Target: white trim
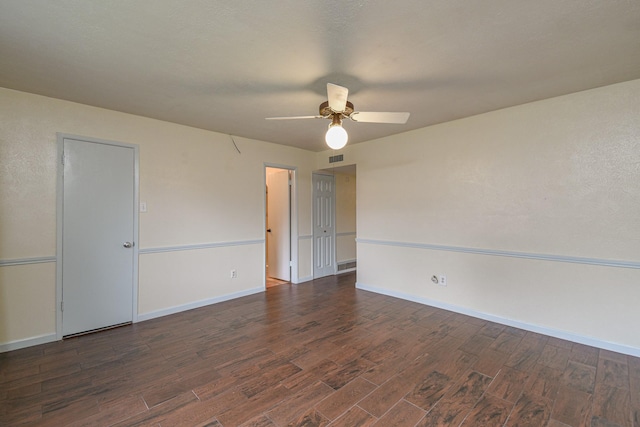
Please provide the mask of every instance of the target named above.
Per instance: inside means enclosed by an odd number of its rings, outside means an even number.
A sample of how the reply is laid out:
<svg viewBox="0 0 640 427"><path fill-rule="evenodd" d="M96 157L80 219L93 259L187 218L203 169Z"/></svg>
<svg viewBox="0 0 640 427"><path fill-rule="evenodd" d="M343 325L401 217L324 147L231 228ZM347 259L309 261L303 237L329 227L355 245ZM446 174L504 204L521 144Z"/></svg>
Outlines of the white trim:
<svg viewBox="0 0 640 427"><path fill-rule="evenodd" d="M291 169L291 197L290 204L291 216L290 220L291 228L290 232L291 258L291 283L299 283L299 246L298 229L299 225L298 198L298 169L296 168ZM265 288L266 286L266 269L265 271ZM266 220L266 207L265 209L265 222ZM264 228L266 231L266 222Z"/></svg>
<svg viewBox="0 0 640 427"><path fill-rule="evenodd" d="M300 240L310 240L314 237L311 235L301 235L297 238Z"/></svg>
<svg viewBox="0 0 640 427"><path fill-rule="evenodd" d="M63 235L64 168L62 162L62 158L64 154L64 139L71 139L91 143L103 144L133 149L134 159L134 191L133 212L134 216L133 227L133 237L134 237L132 274L133 278L132 311L132 322L136 323L138 319L138 306L139 282L138 273L139 249L139 145L106 140L57 132L57 157L56 166L57 170L56 205L56 226L57 232L56 243L56 338L60 341L63 337L63 320L61 306L63 299L62 245Z"/></svg>
<svg viewBox="0 0 640 427"><path fill-rule="evenodd" d="M335 174L322 171L312 172L312 223L315 224L318 219L316 206L317 200L317 181L319 177L332 178L331 206L332 208L330 213L332 226L332 237L331 241L332 245L331 251L332 255L332 260L331 260L333 267L332 272L324 276L316 276L317 271L316 268L316 247L317 249L316 240L319 236L316 235L316 228L313 224L312 231L312 272L314 279L328 276L329 275L336 275L337 271L337 261L336 222L336 183Z"/></svg>
<svg viewBox="0 0 640 427"><path fill-rule="evenodd" d="M485 320L537 333L599 348L638 357L640 357L640 348L637 348L619 344L601 340L593 337L584 336L564 331L533 324L526 323L477 311L463 307L445 303L430 299L388 289L371 286L361 283L356 282L356 288L359 289L389 296L422 304L458 313Z"/></svg>
<svg viewBox="0 0 640 427"><path fill-rule="evenodd" d="M294 284L300 284L306 282L308 282L314 280L313 277L314 276L306 276L298 279L300 280Z"/></svg>
<svg viewBox="0 0 640 427"><path fill-rule="evenodd" d="M133 263L132 267L133 281L132 317L132 322L134 323L138 322L138 311L139 303L138 299L139 295L139 249L140 245L139 224L140 205L139 192L140 183L139 162L139 146L132 144L124 144L124 146L129 146L133 148L134 152L134 207L133 211L134 215L133 228L134 243L133 252Z"/></svg>
<svg viewBox="0 0 640 427"><path fill-rule="evenodd" d="M444 251L485 255L492 256L509 257L540 260L556 262L572 263L612 267L623 268L640 269L640 262L632 261L578 257L558 255L520 252L466 247L449 246L420 243L391 241L357 238L356 242L360 244L365 244L389 246Z"/></svg>
<svg viewBox="0 0 640 427"><path fill-rule="evenodd" d="M56 292L55 306L56 319L55 323L57 340L62 340L63 334L62 328L63 324L62 309L61 305L63 300L62 283L62 271L63 215L64 196L63 192L64 188L64 166L62 162L64 154L64 134L57 133L57 149L56 168L57 172L56 195Z"/></svg>
<svg viewBox="0 0 640 427"><path fill-rule="evenodd" d="M0 353L2 353L16 350L29 347L48 343L53 342L57 340L55 332L52 334L47 334L29 338L0 344Z"/></svg>
<svg viewBox="0 0 640 427"><path fill-rule="evenodd" d="M230 300L258 293L264 292L264 286L254 288L230 294L220 296L177 306L175 306L143 314L138 314L138 321L144 321L152 319L182 312Z"/></svg>
<svg viewBox="0 0 640 427"><path fill-rule="evenodd" d="M300 280L298 276L299 272L299 247L298 243L299 239L298 222L298 168L293 166L264 162L263 165L263 189L266 189L266 168L272 168L283 169L291 172L290 207L290 243L291 257L290 261L291 269L290 283L299 283ZM263 203L263 213L262 217L263 225L263 229L266 233L267 226L266 221L267 210L266 192L264 192ZM262 240L263 244L263 267L266 265L267 253L266 242L266 238ZM263 268L263 282L266 289L266 269Z"/></svg>
<svg viewBox="0 0 640 427"><path fill-rule="evenodd" d="M147 254L167 252L172 252L194 250L210 249L215 248L227 247L245 245L261 244L265 242L265 239L256 239L254 240L237 241L219 242L214 242L198 244L181 245L165 247L147 248L139 249L139 254Z"/></svg>
<svg viewBox="0 0 640 427"><path fill-rule="evenodd" d="M43 263L49 263L56 262L56 258L54 255L50 257L40 257L26 258L12 259L0 260L0 267L8 266L23 265Z"/></svg>
<svg viewBox="0 0 640 427"><path fill-rule="evenodd" d="M152 312L144 314L138 314L136 322L139 322L178 313L189 310L250 295L258 293L264 292L264 287L256 287L248 290L199 301ZM63 338L57 338L57 333L53 333L34 337L0 344L0 353L11 351L61 340ZM313 280L310 278L305 278L304 281Z"/></svg>

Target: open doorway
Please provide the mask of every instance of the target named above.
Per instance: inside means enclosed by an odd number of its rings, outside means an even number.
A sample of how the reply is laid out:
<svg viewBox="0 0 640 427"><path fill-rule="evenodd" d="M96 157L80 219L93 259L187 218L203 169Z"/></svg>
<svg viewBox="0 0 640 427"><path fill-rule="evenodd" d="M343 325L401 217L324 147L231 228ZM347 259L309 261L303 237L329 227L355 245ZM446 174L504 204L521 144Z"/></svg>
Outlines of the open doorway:
<svg viewBox="0 0 640 427"><path fill-rule="evenodd" d="M292 247L291 243L292 215L291 216L293 171L288 169L273 167L265 167L265 173L266 191L265 195L266 205L265 211L266 215L265 222L266 226L265 237L266 246L265 255L265 269L266 275L265 286L269 287L291 282L292 278Z"/></svg>
<svg viewBox="0 0 640 427"><path fill-rule="evenodd" d="M320 178L323 182L328 180L328 185L320 186L320 179L314 185L314 207L313 212L314 220L314 278L356 271L357 265L356 239L357 235L356 222L356 165L350 165L317 171L316 178ZM331 190L331 197L324 203L319 203L323 197L322 192L318 191L321 187ZM316 230L316 227L324 223L322 216L330 217L331 221L328 228L323 226ZM320 205L329 208L330 212L322 212L326 209L319 209ZM324 237L329 231L333 235L328 238ZM324 198L328 197L325 193Z"/></svg>
<svg viewBox="0 0 640 427"><path fill-rule="evenodd" d="M356 216L357 212L356 197L356 164L335 169L336 195L336 266L338 274L356 271L357 261L357 251L356 246L357 229Z"/></svg>

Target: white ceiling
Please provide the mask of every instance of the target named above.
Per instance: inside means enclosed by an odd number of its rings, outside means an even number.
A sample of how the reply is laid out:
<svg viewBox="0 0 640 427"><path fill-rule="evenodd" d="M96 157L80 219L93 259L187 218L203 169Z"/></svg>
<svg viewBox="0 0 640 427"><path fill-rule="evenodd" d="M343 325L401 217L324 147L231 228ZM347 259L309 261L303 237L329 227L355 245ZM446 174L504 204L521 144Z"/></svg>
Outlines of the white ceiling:
<svg viewBox="0 0 640 427"><path fill-rule="evenodd" d="M382 0L378 1L314 0L0 0L0 86L235 135L320 151L326 148L322 139L329 120L265 121L265 116L316 115L319 104L326 100L326 82L347 86L356 111L411 111L407 125L345 123L351 144L501 108L624 81L640 78L640 0Z"/></svg>

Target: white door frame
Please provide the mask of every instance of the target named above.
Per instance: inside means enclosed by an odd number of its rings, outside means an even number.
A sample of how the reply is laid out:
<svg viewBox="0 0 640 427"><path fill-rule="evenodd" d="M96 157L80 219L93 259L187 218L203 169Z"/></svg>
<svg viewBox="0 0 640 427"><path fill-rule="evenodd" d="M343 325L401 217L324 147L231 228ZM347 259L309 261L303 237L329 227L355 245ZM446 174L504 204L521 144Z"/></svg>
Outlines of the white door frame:
<svg viewBox="0 0 640 427"><path fill-rule="evenodd" d="M132 323L138 322L138 263L139 233L138 229L139 217L139 149L138 145L124 143L105 140L94 138L62 133L57 133L57 195L56 208L57 226L56 249L56 340L63 340L62 307L62 259L63 253L62 249L63 235L64 181L63 183L64 171L63 163L64 139L72 139L89 143L95 143L130 148L134 149L134 216L133 233L136 243L133 248L133 284Z"/></svg>
<svg viewBox="0 0 640 427"><path fill-rule="evenodd" d="M299 283L298 260L298 241L299 237L298 226L298 212L297 179L297 167L265 162L263 165L263 188L264 190L267 184L266 180L267 168L274 168L283 169L291 171L291 182L290 219L290 235L291 265L291 283L295 284ZM266 220L267 212L267 196L265 191L263 190L263 213L262 217L263 225L262 229L266 232L267 226ZM266 239L265 237L263 248L263 258L262 267L263 283L266 289L266 269L264 268L266 264L267 254Z"/></svg>
<svg viewBox="0 0 640 427"><path fill-rule="evenodd" d="M333 266L333 270L332 275L337 275L336 232L336 187L335 174L321 171L312 172L312 185L313 189L312 194L312 238L313 242L312 247L312 275L315 280L316 277L316 236L315 232L316 216L316 208L315 208L317 188L315 184L316 180L316 176L329 176L334 179L333 186L333 193L332 213L331 211L333 225L332 238L331 240L332 246L331 250L333 258L332 262ZM327 276L319 276L323 278Z"/></svg>
<svg viewBox="0 0 640 427"><path fill-rule="evenodd" d="M287 169L267 168L267 214L266 249L268 265L267 276L281 280L291 281L291 218L291 194L292 172Z"/></svg>

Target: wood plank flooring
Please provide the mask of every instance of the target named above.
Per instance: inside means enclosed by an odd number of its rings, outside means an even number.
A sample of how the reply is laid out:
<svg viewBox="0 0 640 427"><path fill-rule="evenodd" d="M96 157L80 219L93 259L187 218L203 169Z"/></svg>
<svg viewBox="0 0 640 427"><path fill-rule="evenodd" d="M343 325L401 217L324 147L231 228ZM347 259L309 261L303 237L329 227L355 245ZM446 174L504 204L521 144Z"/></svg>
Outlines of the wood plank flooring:
<svg viewBox="0 0 640 427"><path fill-rule="evenodd" d="M289 284L290 282L267 276L266 281L266 288L270 288L271 287L280 285L285 284Z"/></svg>
<svg viewBox="0 0 640 427"><path fill-rule="evenodd" d="M58 342L0 354L0 425L87 426L333 426L455 426L640 427L640 359L529 332L430 307L354 289L355 274L351 273L298 285L286 284L269 288L266 292L150 321Z"/></svg>

